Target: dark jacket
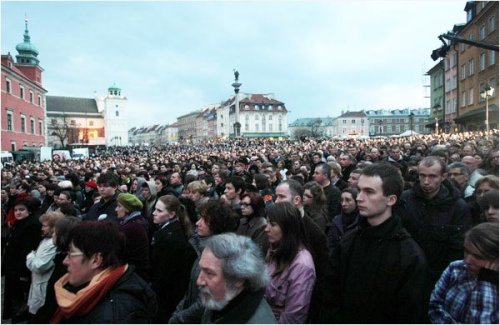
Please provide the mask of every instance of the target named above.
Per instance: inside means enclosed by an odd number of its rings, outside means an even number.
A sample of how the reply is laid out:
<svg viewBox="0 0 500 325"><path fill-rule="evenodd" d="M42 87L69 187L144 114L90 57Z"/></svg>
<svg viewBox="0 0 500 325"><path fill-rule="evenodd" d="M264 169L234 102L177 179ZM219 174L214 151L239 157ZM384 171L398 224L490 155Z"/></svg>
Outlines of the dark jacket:
<svg viewBox="0 0 500 325"><path fill-rule="evenodd" d="M436 196L429 200L425 198L418 182L414 188L403 192L398 212L401 216L402 221L404 226L423 250L426 255L431 272L432 280L436 282L446 267L453 261L463 258L463 248L465 232L470 228L471 224L470 208L467 204L461 197L460 191L453 186L448 180L445 180Z"/></svg>
<svg viewBox="0 0 500 325"><path fill-rule="evenodd" d="M352 213L348 214L342 213L334 217L330 225L327 236L328 238L328 246L331 253L340 242L342 238L350 233L356 229L359 221L359 212L356 208Z"/></svg>
<svg viewBox="0 0 500 325"><path fill-rule="evenodd" d="M323 190L327 200L327 214L328 220L330 220L336 215L340 213L340 207L341 193L339 189L331 183L329 185L323 188Z"/></svg>
<svg viewBox="0 0 500 325"><path fill-rule="evenodd" d="M134 272L134 266L129 266L127 270L123 275L91 312L82 316L77 316L67 319L63 319L62 323L76 323L99 324L109 323L124 324L151 323L154 316L158 310L158 306L155 295L146 282Z"/></svg>
<svg viewBox="0 0 500 325"><path fill-rule="evenodd" d="M370 226L365 218L360 218L358 229L344 238L332 254L326 276L324 287L324 298L320 315L320 322L325 323L417 323L426 322L427 307L431 288L428 279L428 270L423 252L403 227L398 216L393 216L378 226Z"/></svg>
<svg viewBox="0 0 500 325"><path fill-rule="evenodd" d="M157 293L158 302L161 307L157 320L161 323L166 323L175 309L177 304L182 298L187 288L189 280L191 267L197 256L196 252L186 237L178 220L174 220L156 232L153 237L153 243L151 252L152 272L151 278L152 282L152 288Z"/></svg>
<svg viewBox="0 0 500 325"><path fill-rule="evenodd" d="M107 215L106 220L112 220L117 221L117 214L115 210L117 206L117 202L116 199L119 193L117 191L114 196L107 201L103 199L93 205L89 210L86 215L83 216L82 220L98 220L99 216L103 215Z"/></svg>
<svg viewBox="0 0 500 325"><path fill-rule="evenodd" d="M322 232L326 234L327 233L328 223L329 223L327 215L326 206L314 206L310 207L308 206L304 206L305 215L307 216L316 223L316 225L320 228Z"/></svg>
<svg viewBox="0 0 500 325"><path fill-rule="evenodd" d="M236 234L247 236L253 240L255 244L257 244L261 250L263 256L265 256L269 247L269 241L267 236L264 231L267 223L265 217L252 217L249 219L246 217L242 217L240 220L239 225L236 231Z"/></svg>
<svg viewBox="0 0 500 325"><path fill-rule="evenodd" d="M259 290L255 292L245 290L230 301L226 307L220 311L205 310L202 319L202 323L245 324L263 324L276 323L276 320L269 305L264 298L264 290Z"/></svg>
<svg viewBox="0 0 500 325"><path fill-rule="evenodd" d="M137 211L119 220L120 226L119 225L120 230L125 236L126 240L124 254L123 258L124 262L135 266L136 273L141 276L144 280L149 281L150 264L149 243L148 235L149 225L147 220Z"/></svg>

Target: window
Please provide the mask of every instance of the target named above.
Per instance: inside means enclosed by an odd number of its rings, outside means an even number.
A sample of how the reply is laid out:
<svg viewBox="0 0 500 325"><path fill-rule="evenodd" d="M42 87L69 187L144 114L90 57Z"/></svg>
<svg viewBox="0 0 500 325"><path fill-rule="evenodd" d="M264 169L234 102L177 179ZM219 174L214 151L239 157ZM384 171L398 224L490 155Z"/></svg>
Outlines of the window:
<svg viewBox="0 0 500 325"><path fill-rule="evenodd" d="M472 76L474 73L474 60L472 59L470 60L469 61L469 76Z"/></svg>
<svg viewBox="0 0 500 325"><path fill-rule="evenodd" d="M460 51L463 52L465 51L465 44L464 43L460 43Z"/></svg>
<svg viewBox="0 0 500 325"><path fill-rule="evenodd" d="M480 28L480 33L479 31L480 36L480 40L483 40L486 36L486 25L483 24Z"/></svg>
<svg viewBox="0 0 500 325"><path fill-rule="evenodd" d="M21 133L26 133L26 120L25 116L22 116L21 114Z"/></svg>
<svg viewBox="0 0 500 325"><path fill-rule="evenodd" d="M117 109L115 112L115 116L118 117L119 117L119 112Z"/></svg>
<svg viewBox="0 0 500 325"><path fill-rule="evenodd" d="M491 32L495 31L496 27L495 18L495 16L491 16L489 19L489 30L490 34Z"/></svg>
<svg viewBox="0 0 500 325"><path fill-rule="evenodd" d="M282 126L281 121L278 126L278 130L281 131L282 131Z"/></svg>
<svg viewBox="0 0 500 325"><path fill-rule="evenodd" d="M256 113L255 118L255 120L259 120L259 117Z"/></svg>
<svg viewBox="0 0 500 325"><path fill-rule="evenodd" d="M31 134L35 134L35 121L32 117L30 120L30 130Z"/></svg>
<svg viewBox="0 0 500 325"><path fill-rule="evenodd" d="M280 110L282 110L282 106L280 104L278 107L278 110L282 111Z"/></svg>
<svg viewBox="0 0 500 325"><path fill-rule="evenodd" d="M271 115L273 114L269 115L268 119L269 121L273 120L273 115Z"/></svg>
<svg viewBox="0 0 500 325"><path fill-rule="evenodd" d="M38 122L39 128L39 135L43 135L43 122L41 121Z"/></svg>
<svg viewBox="0 0 500 325"><path fill-rule="evenodd" d="M453 54L453 66L457 66L458 62L458 52L455 51Z"/></svg>
<svg viewBox="0 0 500 325"><path fill-rule="evenodd" d="M496 54L494 50L490 50L489 53L489 64L490 66L495 64Z"/></svg>
<svg viewBox="0 0 500 325"><path fill-rule="evenodd" d="M11 142L11 149L12 151L16 151L16 143L15 142Z"/></svg>
<svg viewBox="0 0 500 325"><path fill-rule="evenodd" d="M70 123L71 126L75 126L76 124L76 120L71 120Z"/></svg>
<svg viewBox="0 0 500 325"><path fill-rule="evenodd" d="M356 121L354 119L350 122L353 124L356 124Z"/></svg>
<svg viewBox="0 0 500 325"><path fill-rule="evenodd" d="M461 102L461 107L465 107L466 105L466 92L464 91L462 91Z"/></svg>
<svg viewBox="0 0 500 325"><path fill-rule="evenodd" d="M7 130L9 131L13 131L13 116L12 112L7 112Z"/></svg>
<svg viewBox="0 0 500 325"><path fill-rule="evenodd" d="M89 121L89 126L94 126L94 121L90 120L92 121Z"/></svg>
<svg viewBox="0 0 500 325"><path fill-rule="evenodd" d="M29 101L32 105L34 100L34 95L32 91L30 91L29 94Z"/></svg>
<svg viewBox="0 0 500 325"><path fill-rule="evenodd" d="M249 129L249 124L247 123L245 123L245 131L248 131Z"/></svg>
<svg viewBox="0 0 500 325"><path fill-rule="evenodd" d="M23 99L24 99L24 87L20 86L20 98Z"/></svg>
<svg viewBox="0 0 500 325"><path fill-rule="evenodd" d="M270 132L274 131L273 130L273 126L270 122L268 130Z"/></svg>
<svg viewBox="0 0 500 325"><path fill-rule="evenodd" d="M485 69L486 65L486 55L485 53L481 53L480 56L480 64L479 68L481 72L482 71Z"/></svg>
<svg viewBox="0 0 500 325"><path fill-rule="evenodd" d="M6 79L6 92L9 94L11 94L11 81L8 79Z"/></svg>
<svg viewBox="0 0 500 325"><path fill-rule="evenodd" d="M42 105L41 96L38 96L38 106L41 107L42 107Z"/></svg>
<svg viewBox="0 0 500 325"><path fill-rule="evenodd" d="M257 122L255 125L255 131L258 132L259 132L259 125Z"/></svg>
<svg viewBox="0 0 500 325"><path fill-rule="evenodd" d="M474 90L472 87L469 91L469 105L473 105L474 103Z"/></svg>
<svg viewBox="0 0 500 325"><path fill-rule="evenodd" d="M466 77L466 66L464 63L461 67L461 80L464 80Z"/></svg>
<svg viewBox="0 0 500 325"><path fill-rule="evenodd" d="M244 109L247 110L249 109L249 105L245 104Z"/></svg>
<svg viewBox="0 0 500 325"><path fill-rule="evenodd" d="M347 123L346 120L342 120L343 124L346 124Z"/></svg>
<svg viewBox="0 0 500 325"><path fill-rule="evenodd" d="M259 110L259 105L254 105L254 109L257 110Z"/></svg>
<svg viewBox="0 0 500 325"><path fill-rule="evenodd" d="M270 104L268 107L268 110L272 110L273 108L272 104L271 106Z"/></svg>

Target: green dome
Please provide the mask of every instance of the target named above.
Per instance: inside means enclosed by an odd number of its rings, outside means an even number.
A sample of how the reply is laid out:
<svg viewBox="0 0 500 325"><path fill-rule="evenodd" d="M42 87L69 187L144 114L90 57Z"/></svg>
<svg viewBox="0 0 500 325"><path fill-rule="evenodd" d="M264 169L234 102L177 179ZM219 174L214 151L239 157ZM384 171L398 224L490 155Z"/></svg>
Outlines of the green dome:
<svg viewBox="0 0 500 325"><path fill-rule="evenodd" d="M16 46L16 50L21 53L24 52L32 52L36 57L39 53L37 49L34 45L29 42L22 42L24 43L20 43Z"/></svg>
<svg viewBox="0 0 500 325"><path fill-rule="evenodd" d="M25 19L25 24L24 41L16 46L16 50L18 51L19 55L16 56L17 60L17 63L24 64L33 64L38 65L39 61L37 57L39 53L37 49L30 41L30 37L28 27L28 21L29 20Z"/></svg>

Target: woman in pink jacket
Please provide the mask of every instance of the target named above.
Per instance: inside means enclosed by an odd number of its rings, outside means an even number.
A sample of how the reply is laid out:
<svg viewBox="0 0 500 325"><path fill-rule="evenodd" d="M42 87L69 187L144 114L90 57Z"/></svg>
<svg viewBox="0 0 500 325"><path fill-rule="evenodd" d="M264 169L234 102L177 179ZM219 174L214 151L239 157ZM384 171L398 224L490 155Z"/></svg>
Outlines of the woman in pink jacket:
<svg viewBox="0 0 500 325"><path fill-rule="evenodd" d="M305 323L307 319L312 292L316 277L313 259L305 244L304 233L300 211L292 204L288 202L279 202L267 208L267 224L265 231L269 239L270 245L266 258L266 264L271 280L266 289L265 296L279 323Z"/></svg>

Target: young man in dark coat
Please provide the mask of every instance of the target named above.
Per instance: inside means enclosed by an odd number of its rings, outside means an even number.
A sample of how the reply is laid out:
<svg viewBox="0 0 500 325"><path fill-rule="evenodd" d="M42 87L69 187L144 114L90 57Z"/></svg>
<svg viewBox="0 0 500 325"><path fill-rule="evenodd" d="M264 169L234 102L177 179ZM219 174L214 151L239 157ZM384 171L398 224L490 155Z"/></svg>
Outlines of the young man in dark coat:
<svg viewBox="0 0 500 325"><path fill-rule="evenodd" d="M86 215L83 216L82 220L110 220L117 221L116 206L117 206L116 199L118 195L117 191L118 185L118 177L111 173L106 173L99 176L97 180L97 185L99 193L101 200L93 205L89 210Z"/></svg>
<svg viewBox="0 0 500 325"><path fill-rule="evenodd" d="M366 167L363 171L358 183L359 192L357 200L360 215L359 228L345 237L334 251L331 257L324 284L324 300L321 307L319 322L324 323L425 323L430 290L427 266L423 252L403 227L398 216L394 215L392 210L403 190L403 181L399 170L387 163L380 163Z"/></svg>
<svg viewBox="0 0 500 325"><path fill-rule="evenodd" d="M423 159L418 165L419 181L413 188L405 191L401 197L401 203L399 212L404 226L424 251L430 268L432 281L436 282L446 267L453 261L463 258L464 235L471 225L471 218L470 209L465 201L461 197L461 192L447 180L447 165L438 157L430 156Z"/></svg>

